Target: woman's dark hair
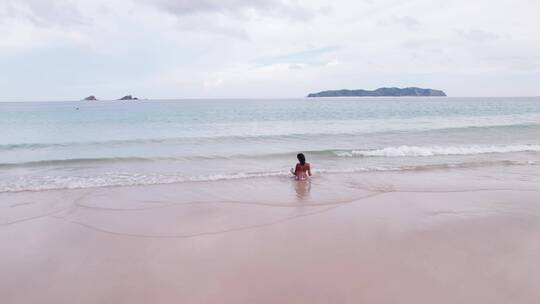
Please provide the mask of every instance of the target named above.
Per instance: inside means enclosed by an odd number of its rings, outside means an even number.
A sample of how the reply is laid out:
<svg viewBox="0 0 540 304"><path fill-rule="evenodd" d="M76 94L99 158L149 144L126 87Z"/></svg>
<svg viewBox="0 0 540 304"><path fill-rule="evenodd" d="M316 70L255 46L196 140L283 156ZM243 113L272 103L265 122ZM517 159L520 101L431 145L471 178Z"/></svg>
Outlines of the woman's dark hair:
<svg viewBox="0 0 540 304"><path fill-rule="evenodd" d="M298 155L297 153L297 158L302 166L303 165L304 165L306 161L305 158L304 154L300 153Z"/></svg>

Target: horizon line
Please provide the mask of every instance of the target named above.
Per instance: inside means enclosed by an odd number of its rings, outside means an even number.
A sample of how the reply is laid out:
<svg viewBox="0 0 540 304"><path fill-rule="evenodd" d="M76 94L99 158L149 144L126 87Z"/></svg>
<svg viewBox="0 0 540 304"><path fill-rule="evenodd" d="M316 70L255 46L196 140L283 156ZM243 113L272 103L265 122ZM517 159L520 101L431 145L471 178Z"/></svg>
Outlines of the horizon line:
<svg viewBox="0 0 540 304"><path fill-rule="evenodd" d="M170 98L139 98L135 100L105 99L90 100L78 99L54 99L32 100L0 100L0 103L34 102L90 102L88 103L97 102L109 102L113 101L126 102L149 101L170 101L193 100L246 100L250 99L255 100L289 99L347 99L360 98L364 99L369 98L442 98L440 99L449 98L540 98L540 95L506 95L496 96L480 95L436 96L344 96L322 97L309 97L305 96L275 97L192 97Z"/></svg>

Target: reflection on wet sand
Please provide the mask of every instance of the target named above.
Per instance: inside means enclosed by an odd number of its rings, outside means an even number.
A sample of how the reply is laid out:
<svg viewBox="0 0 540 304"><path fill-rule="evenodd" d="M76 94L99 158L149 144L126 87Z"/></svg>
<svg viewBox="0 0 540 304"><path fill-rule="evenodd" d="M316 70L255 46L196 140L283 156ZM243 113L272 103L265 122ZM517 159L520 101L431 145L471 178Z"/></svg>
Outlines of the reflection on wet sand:
<svg viewBox="0 0 540 304"><path fill-rule="evenodd" d="M304 201L308 199L309 199L311 187L311 181L309 180L298 180L294 181L294 187L296 192L296 196L298 201Z"/></svg>

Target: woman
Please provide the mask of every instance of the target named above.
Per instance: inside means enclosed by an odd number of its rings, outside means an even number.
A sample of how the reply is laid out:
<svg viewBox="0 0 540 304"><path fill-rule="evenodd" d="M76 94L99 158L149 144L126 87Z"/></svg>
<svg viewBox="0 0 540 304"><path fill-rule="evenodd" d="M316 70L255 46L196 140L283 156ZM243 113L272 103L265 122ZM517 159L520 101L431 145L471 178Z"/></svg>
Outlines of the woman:
<svg viewBox="0 0 540 304"><path fill-rule="evenodd" d="M307 179L307 177L312 175L310 169L310 164L306 163L305 156L301 153L297 154L297 158L299 162L296 166L293 172L293 169L291 169L291 173L294 174L295 178L298 180L303 180Z"/></svg>

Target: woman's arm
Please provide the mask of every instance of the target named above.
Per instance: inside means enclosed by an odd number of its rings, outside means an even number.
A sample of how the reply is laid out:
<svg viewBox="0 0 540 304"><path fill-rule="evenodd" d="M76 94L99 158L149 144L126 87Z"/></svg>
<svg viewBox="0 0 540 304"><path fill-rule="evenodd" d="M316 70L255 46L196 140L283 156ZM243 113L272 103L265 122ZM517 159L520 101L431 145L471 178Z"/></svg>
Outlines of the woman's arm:
<svg viewBox="0 0 540 304"><path fill-rule="evenodd" d="M307 167L308 175L311 176L312 175L311 172L310 166L308 163Z"/></svg>
<svg viewBox="0 0 540 304"><path fill-rule="evenodd" d="M294 171L295 172L291 172L296 176L298 176L299 170L299 164L296 164Z"/></svg>

